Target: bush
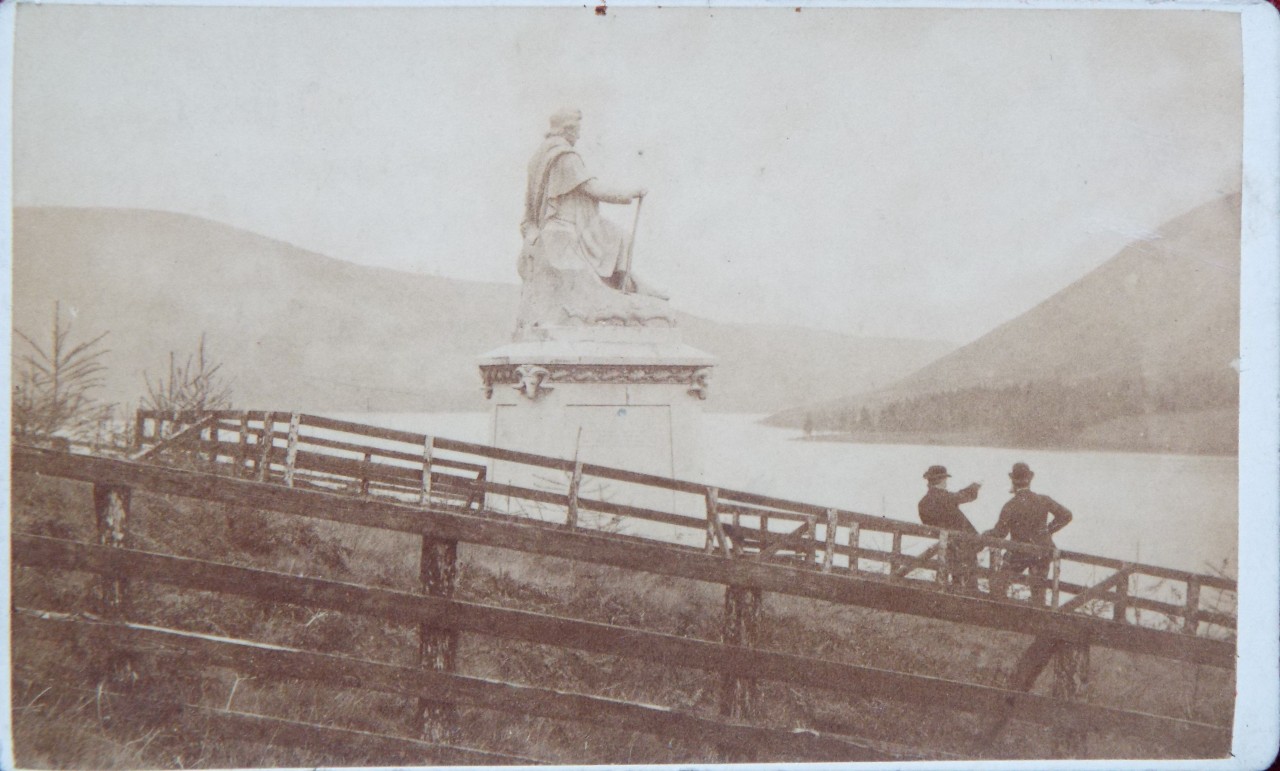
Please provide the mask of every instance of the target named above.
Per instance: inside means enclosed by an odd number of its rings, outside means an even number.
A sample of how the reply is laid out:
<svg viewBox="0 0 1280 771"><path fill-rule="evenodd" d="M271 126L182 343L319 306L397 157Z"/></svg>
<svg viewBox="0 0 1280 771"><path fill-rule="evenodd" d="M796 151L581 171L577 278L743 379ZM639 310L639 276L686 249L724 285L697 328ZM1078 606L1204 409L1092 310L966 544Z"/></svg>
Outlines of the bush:
<svg viewBox="0 0 1280 771"><path fill-rule="evenodd" d="M142 403L143 409L165 412L193 412L198 413L229 408L231 399L230 384L219 375L221 364L214 364L206 358L205 337L202 333L195 355L188 355L185 364L178 366L175 352L170 352L167 378L152 380L148 373L143 373L148 393Z"/></svg>
<svg viewBox="0 0 1280 771"><path fill-rule="evenodd" d="M111 437L112 407L94 400L92 393L102 386L102 374L106 369L101 360L109 351L101 347L106 332L78 344L72 342L70 321L63 322L59 303L55 303L48 348L17 328L14 333L27 345L27 352L18 357L14 365L14 383L12 397L12 434L19 442L67 444L73 441L99 443Z"/></svg>

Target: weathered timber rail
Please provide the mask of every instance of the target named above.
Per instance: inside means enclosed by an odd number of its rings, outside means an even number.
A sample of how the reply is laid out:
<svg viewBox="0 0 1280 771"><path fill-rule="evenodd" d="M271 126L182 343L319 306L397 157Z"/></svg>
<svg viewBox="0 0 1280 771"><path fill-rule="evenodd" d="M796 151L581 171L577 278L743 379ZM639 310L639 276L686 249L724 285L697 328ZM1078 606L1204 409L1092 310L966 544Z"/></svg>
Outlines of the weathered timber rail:
<svg viewBox="0 0 1280 771"><path fill-rule="evenodd" d="M1228 752L1230 727L1087 702L1088 650L1098 646L1227 669L1234 666L1234 582L1222 578L974 537L971 544L982 551L977 586L952 584L947 545L957 535L904 522L615 469L301 414L220 412L197 416L139 412L132 460L14 447L13 470L93 484L99 536L96 545L24 533L13 534L13 560L24 569L89 573L99 586L92 614L21 608L14 630L47 638L92 632L122 649L161 649L260 677L282 676L359 686L417 700L420 735L384 738L386 748L440 747L439 757L460 757L452 709L462 705L647 732L692 746L720 746L722 758L767 759L771 749L796 760L866 760L948 756L937 748L919 752L863 737L758 725L758 680L961 711L994 721L953 754L978 755L1013 719L1054 728L1054 754L1086 757L1089 734L1120 733L1210 756ZM130 549L125 524L133 491L172 495L422 536L422 592L406 592ZM727 591L721 642L458 601L452 597L458 543L477 544L725 585ZM758 649L762 592L795 596L1014 632L1032 637L1004 687L979 684ZM142 582L417 624L422 647L416 668L146 625L124 601L130 587ZM456 674L459 632L577 650L715 674L722 679L719 717ZM1051 580L1037 587L1000 570L1007 553L1030 550L1052 561ZM1052 662L1055 681L1051 697L1031 693L1037 677ZM512 468L545 472L535 485L513 484ZM222 723L274 717L218 715ZM305 736L324 727L298 725L287 730ZM590 484L610 488L589 496Z"/></svg>
<svg viewBox="0 0 1280 771"><path fill-rule="evenodd" d="M504 498L509 512L512 500L538 505L537 514L575 529L590 529L582 513L608 514L611 533L628 524L664 525L668 531L705 534L704 551L762 561L776 561L829 573L838 569L946 594L971 594L950 581L959 568L947 565L948 544L963 543L979 553L979 563L969 571L986 582L986 596L995 598L1006 585L1020 582L1000 569L1010 554L1038 556L1051 564L1045 585L1032 587L1050 610L1138 625L1159 620L1165 629L1220 640L1234 630L1235 581L1222 577L947 531L918 524L624 470L297 413L219 411L205 416L139 412L135 429L147 455L159 454L167 447L186 447L205 454L213 467L224 466L238 476L315 489L341 490L404 501L437 502L466 510L486 511L485 501ZM660 491L694 500L703 517L589 498L582 493L588 479L613 481L621 498L633 491ZM487 475L495 462L563 473L562 489L538 489L494 482ZM889 549L874 548L875 535L889 541ZM909 541L920 553L906 553ZM166 426L180 426L166 435Z"/></svg>
<svg viewBox="0 0 1280 771"><path fill-rule="evenodd" d="M1063 702L1038 695L943 679L721 644L621 626L565 618L351 584L122 549L116 549L35 536L16 535L14 545L15 561L28 566L85 571L105 576L152 581L177 586L373 616L395 621L408 619L467 632L607 654L637 658L669 666L681 666L813 687L916 702L990 715L1011 700L1021 719L1053 727L1066 715L1096 730L1107 727L1197 744L1222 742L1222 729L1202 723L1075 702Z"/></svg>
<svg viewBox="0 0 1280 771"><path fill-rule="evenodd" d="M166 648L216 666L222 666L262 678L285 677L342 685L357 681L363 689L407 697L425 696L458 704L606 726L626 725L635 730L697 743L709 741L748 747L766 746L806 755L876 759L910 755L902 748L879 753L837 736L735 723L651 705L409 667L244 640L229 639L185 631L129 623L107 624L96 619L20 609L14 621L19 633L51 642L72 637L86 625L122 648Z"/></svg>
<svg viewBox="0 0 1280 771"><path fill-rule="evenodd" d="M1234 666L1234 645L1228 642L1128 624L1083 614L1056 612L1036 606L938 590L929 582L892 581L874 573L812 570L788 561L778 563L726 558L717 553L670 544L615 537L606 533L567 529L517 516L467 514L448 506L436 506L427 518L420 507L377 496L346 496L324 491L232 478L201 472L121 460L14 448L13 471L39 473L103 485L115 485L217 502L242 504L268 510L357 525L521 551L734 586L752 586L770 592L860 606L1090 644L1226 668Z"/></svg>

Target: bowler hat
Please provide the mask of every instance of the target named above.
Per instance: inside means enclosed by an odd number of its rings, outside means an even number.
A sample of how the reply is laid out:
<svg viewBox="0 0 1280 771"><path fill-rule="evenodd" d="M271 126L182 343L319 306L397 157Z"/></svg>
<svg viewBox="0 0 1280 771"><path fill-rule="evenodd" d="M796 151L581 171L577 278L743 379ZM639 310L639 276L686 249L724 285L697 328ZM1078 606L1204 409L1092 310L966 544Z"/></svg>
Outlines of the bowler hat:
<svg viewBox="0 0 1280 771"><path fill-rule="evenodd" d="M927 480L933 481L932 480L951 476L947 471L945 467L940 465L933 465L924 473L923 477Z"/></svg>
<svg viewBox="0 0 1280 771"><path fill-rule="evenodd" d="M1010 473L1009 477L1014 480L1029 480L1034 477L1034 473L1026 463L1019 462L1014 464Z"/></svg>

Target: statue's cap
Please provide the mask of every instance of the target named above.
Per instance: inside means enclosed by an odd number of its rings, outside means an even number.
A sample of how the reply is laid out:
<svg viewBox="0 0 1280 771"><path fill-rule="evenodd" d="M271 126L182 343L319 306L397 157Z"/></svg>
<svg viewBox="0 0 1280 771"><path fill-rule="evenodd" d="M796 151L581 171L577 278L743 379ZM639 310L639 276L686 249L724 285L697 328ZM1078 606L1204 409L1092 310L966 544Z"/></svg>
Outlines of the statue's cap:
<svg viewBox="0 0 1280 771"><path fill-rule="evenodd" d="M549 121L551 129L558 130L571 123L580 121L582 117L581 113L577 108L564 107L552 114Z"/></svg>

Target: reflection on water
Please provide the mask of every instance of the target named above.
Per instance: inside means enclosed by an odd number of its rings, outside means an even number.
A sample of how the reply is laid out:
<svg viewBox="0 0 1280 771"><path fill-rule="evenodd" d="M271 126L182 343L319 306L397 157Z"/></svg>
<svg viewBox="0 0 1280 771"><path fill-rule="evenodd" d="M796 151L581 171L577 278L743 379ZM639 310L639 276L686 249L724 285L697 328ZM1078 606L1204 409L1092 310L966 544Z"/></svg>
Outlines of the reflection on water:
<svg viewBox="0 0 1280 771"><path fill-rule="evenodd" d="M980 498L963 508L980 531L993 526L1008 495L1008 472L1014 461L1026 462L1037 472L1033 488L1054 498L1074 512L1075 520L1055 538L1060 548L1199 572L1225 564L1234 578L1237 535L1237 463L1234 457L1166 455L1110 452L1023 450L977 447L947 447L796 441L797 431L756 424L757 416L708 414L705 418L704 481L715 485L916 522L916 503L926 490L922 472L931 464L947 465L955 488L976 481L984 483ZM403 414L351 414L335 417L487 444L488 416L484 413L407 413Z"/></svg>

